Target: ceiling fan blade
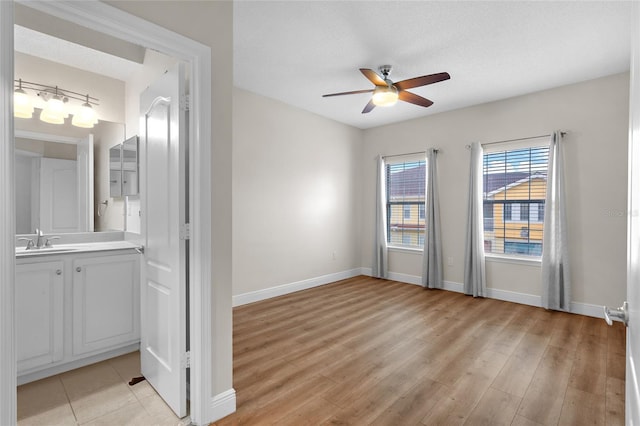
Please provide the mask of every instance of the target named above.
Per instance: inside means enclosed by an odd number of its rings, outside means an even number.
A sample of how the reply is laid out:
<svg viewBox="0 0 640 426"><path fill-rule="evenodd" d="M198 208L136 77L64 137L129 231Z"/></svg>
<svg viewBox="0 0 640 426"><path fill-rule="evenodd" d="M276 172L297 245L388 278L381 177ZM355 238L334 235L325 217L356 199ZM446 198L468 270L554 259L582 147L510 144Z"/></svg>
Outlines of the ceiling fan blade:
<svg viewBox="0 0 640 426"><path fill-rule="evenodd" d="M407 91L400 91L399 95L399 99L403 101L418 105L424 107L430 107L434 102L430 100Z"/></svg>
<svg viewBox="0 0 640 426"><path fill-rule="evenodd" d="M433 74L413 78L393 83L399 90L404 90L417 87L431 84L450 79L450 75L445 72L441 73Z"/></svg>
<svg viewBox="0 0 640 426"><path fill-rule="evenodd" d="M369 93L373 92L373 89L369 89L365 90L360 90L354 91L344 92L329 94L322 95L322 97L329 97L338 96L355 94L364 93Z"/></svg>
<svg viewBox="0 0 640 426"><path fill-rule="evenodd" d="M362 111L362 114L368 113L375 108L375 103L374 105L373 100L370 100Z"/></svg>
<svg viewBox="0 0 640 426"><path fill-rule="evenodd" d="M365 77L375 85L378 86L387 86L387 83L374 71L370 69L366 69L362 68L360 70Z"/></svg>

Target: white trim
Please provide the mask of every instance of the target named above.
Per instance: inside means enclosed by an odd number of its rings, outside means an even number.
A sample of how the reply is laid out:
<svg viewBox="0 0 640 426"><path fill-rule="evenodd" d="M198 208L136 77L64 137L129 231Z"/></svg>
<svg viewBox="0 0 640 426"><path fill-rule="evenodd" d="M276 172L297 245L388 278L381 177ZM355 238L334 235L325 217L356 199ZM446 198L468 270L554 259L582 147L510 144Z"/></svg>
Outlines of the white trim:
<svg viewBox="0 0 640 426"><path fill-rule="evenodd" d="M15 137L18 138L42 141L76 145L82 141L87 138L77 138L37 132L15 129Z"/></svg>
<svg viewBox="0 0 640 426"><path fill-rule="evenodd" d="M604 307L601 305L596 305L584 303L575 302L571 302L571 306L570 308L572 313L574 313L604 319Z"/></svg>
<svg viewBox="0 0 640 426"><path fill-rule="evenodd" d="M216 395L210 400L209 405L209 411L213 417L217 419L221 419L235 412L236 408L236 391L232 388L228 390L223 392Z"/></svg>
<svg viewBox="0 0 640 426"><path fill-rule="evenodd" d="M354 277L362 274L362 267L349 270L343 271L281 285L237 295L233 295L233 306L235 307L275 297L319 286ZM369 276L371 272L369 268Z"/></svg>
<svg viewBox="0 0 640 426"><path fill-rule="evenodd" d="M537 307L541 307L541 296L532 295L530 294L522 293L499 289L492 288L488 288L487 293L489 298L522 304Z"/></svg>
<svg viewBox="0 0 640 426"><path fill-rule="evenodd" d="M420 276L415 276L407 274L392 272L388 272L388 279L391 280L410 284L415 285L422 286L422 280Z"/></svg>
<svg viewBox="0 0 640 426"><path fill-rule="evenodd" d="M75 369L112 358L133 352L138 351L140 347L139 343L133 344L88 357L72 361L45 369L23 374L18 377L17 384L20 385L58 374Z"/></svg>
<svg viewBox="0 0 640 426"><path fill-rule="evenodd" d="M17 407L16 376L17 372L15 342L14 306L15 234L15 209L5 207L14 205L14 147L13 96L14 55L13 48L13 23L14 5L12 1L0 1L0 142L0 203L3 207L0 211L0 425L12 425L17 423Z"/></svg>
<svg viewBox="0 0 640 426"><path fill-rule="evenodd" d="M208 403L212 394L212 380L218 375L212 354L212 333L211 258L211 142L211 51L209 47L169 30L98 1L55 1L43 1L25 2L27 6L86 27L163 53L189 63L191 72L190 89L192 103L190 110L190 203L192 238L190 242L190 308L191 378L190 382L191 418L195 424L207 424L215 420ZM13 213L0 222L0 241L11 243L11 254L10 267L6 267L9 255L2 250L2 283L12 283L14 255L13 238L7 238L13 229ZM0 405L0 411L4 417L0 417L0 424L14 424L16 419L14 385L12 401L8 400L9 396L2 398L1 404L10 404L11 411ZM11 2L0 1L2 5L2 28L13 37L13 8ZM13 115L0 107L4 139L12 139L13 125L12 120L6 120ZM13 48L4 47L2 56L11 55L11 67L2 68L5 82L10 80L10 93L13 93ZM3 328L12 323L10 309L5 309L5 296L0 293ZM0 187L0 197L7 191L11 191L13 176L4 179ZM9 367L3 363L0 375L2 386L9 386L12 382L4 379ZM3 351L0 355L13 354L14 345L2 345ZM3 106L11 99L3 92ZM1 338L3 343L9 339L4 333ZM12 167L3 167L3 171L13 171ZM8 161L0 155L0 162ZM3 202L13 197L3 197ZM5 10L11 12L8 18ZM13 376L15 381L15 365Z"/></svg>
<svg viewBox="0 0 640 426"><path fill-rule="evenodd" d="M541 296L493 288L487 288L488 298L516 303L537 307L542 307L541 300ZM590 304L579 302L571 302L571 313L600 318L604 318L603 306ZM393 272L389 272L389 280L415 285L421 285L421 277L407 274ZM444 281L444 290L460 293L464 293L463 284L451 281ZM371 268L362 267L361 270L361 275L371 276Z"/></svg>
<svg viewBox="0 0 640 426"><path fill-rule="evenodd" d="M411 247L392 245L387 246L389 252L395 252L408 253L417 255L421 255L423 254L423 250L424 249Z"/></svg>
<svg viewBox="0 0 640 426"><path fill-rule="evenodd" d="M533 257L529 258L520 256L512 255L497 254L493 253L485 253L485 260L490 262L501 263L522 264L532 266L541 266L541 257Z"/></svg>

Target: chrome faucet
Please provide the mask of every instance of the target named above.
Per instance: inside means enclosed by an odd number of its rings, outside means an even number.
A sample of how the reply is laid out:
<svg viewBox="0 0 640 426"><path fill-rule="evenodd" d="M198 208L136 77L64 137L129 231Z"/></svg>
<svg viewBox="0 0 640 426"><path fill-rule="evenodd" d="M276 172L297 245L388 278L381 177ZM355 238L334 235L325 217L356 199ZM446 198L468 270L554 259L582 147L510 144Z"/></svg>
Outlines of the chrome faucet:
<svg viewBox="0 0 640 426"><path fill-rule="evenodd" d="M43 231L38 228L35 229L36 239L35 244L35 248L39 249L43 247L44 245L43 241L44 237L44 235Z"/></svg>
<svg viewBox="0 0 640 426"><path fill-rule="evenodd" d="M30 250L34 248L34 242L32 239L28 238L18 238L18 241L27 241L27 244L25 250Z"/></svg>
<svg viewBox="0 0 640 426"><path fill-rule="evenodd" d="M26 250L48 248L52 247L51 241L53 240L60 239L60 236L54 236L46 237L43 231L36 227L35 234L35 239L25 238L20 238L17 240L27 241Z"/></svg>

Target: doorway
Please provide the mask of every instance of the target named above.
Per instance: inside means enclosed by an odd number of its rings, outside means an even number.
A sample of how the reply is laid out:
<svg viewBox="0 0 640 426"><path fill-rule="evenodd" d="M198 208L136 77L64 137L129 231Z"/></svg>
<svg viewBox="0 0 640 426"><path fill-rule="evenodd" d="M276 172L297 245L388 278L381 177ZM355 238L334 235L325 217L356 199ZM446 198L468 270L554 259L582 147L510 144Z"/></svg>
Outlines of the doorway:
<svg viewBox="0 0 640 426"><path fill-rule="evenodd" d="M190 211L194 212L191 228L204 230L189 241L190 265L189 293L200 296L192 299L188 308L191 340L191 371L201 379L192 383L190 389L192 422L205 424L209 417L208 399L211 394L211 335L202 331L210 322L211 313L210 282L210 223L206 222L211 217L210 184L210 147L211 131L209 121L200 119L211 115L210 98L203 96L193 96L189 124L194 131L190 132L190 156L191 162L189 180L194 183L190 191ZM70 22L81 22L83 26L134 43L144 39L144 46L174 57L187 63L191 68L190 93L202 93L202 83L211 81L210 50L199 44L162 28L150 26L147 22L99 2L62 4L42 2L29 5L40 11ZM3 271L3 280L0 289L1 319L2 329L0 336L3 343L0 355L0 424L13 424L16 418L16 370L14 354L14 313L12 309L14 264L13 243L15 213L10 209L1 214L0 240L9 242L1 251L0 263ZM12 92L13 59L9 57L13 54L12 35L8 33L13 29L13 3L3 1L0 7L2 58L0 62L3 78L2 85L3 89L2 98L6 102ZM7 165L0 193L10 206L13 199L13 142L5 143L0 153L0 162ZM0 109L3 132L2 137L5 142L13 140L13 126L7 121L11 109L5 102Z"/></svg>

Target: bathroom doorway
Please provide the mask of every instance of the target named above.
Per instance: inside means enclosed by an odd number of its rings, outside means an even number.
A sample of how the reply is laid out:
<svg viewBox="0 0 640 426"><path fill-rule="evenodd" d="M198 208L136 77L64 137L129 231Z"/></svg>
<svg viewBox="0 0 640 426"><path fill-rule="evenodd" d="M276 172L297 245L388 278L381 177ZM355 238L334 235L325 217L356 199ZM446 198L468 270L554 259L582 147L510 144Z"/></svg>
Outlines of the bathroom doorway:
<svg viewBox="0 0 640 426"><path fill-rule="evenodd" d="M210 116L210 100L199 99L191 105L190 126L197 130L190 133L191 157L195 159L190 168L190 180L198 183L190 189L192 195L187 199L199 201L189 206L196 214L191 223L191 227L205 230L194 240L189 240L191 258L189 265L191 270L188 284L190 292L196 292L202 296L185 308L190 314L189 321L193 347L199 349L191 354L191 371L204 379L190 386L191 406L191 419L197 423L207 421L207 400L211 394L211 336L201 332L211 314L211 301L208 290L210 273L210 223L205 222L210 218L210 183L208 165L210 158L209 150L210 128L207 120L201 120L200 115ZM202 50L201 46L161 28L150 28L144 21L99 2L86 4L63 4L42 2L31 5L40 12L72 22L82 16L82 26L90 27L95 31L122 38L130 42L145 40L146 47L172 56L187 63L191 73L190 86L192 91L199 92L199 82L210 81L210 52ZM15 387L12 392L10 388L15 380L3 381L0 404L9 410L2 410L2 422L13 423L15 416ZM6 334L2 334L3 344L1 359L11 359L10 354L14 349ZM0 363L0 375L4 378L15 374L15 366ZM13 324L12 312L3 310L2 324ZM12 6L3 6L0 16L4 24L7 20L7 11L11 11ZM13 176L5 181L4 191L10 192L14 180ZM0 160L5 161L12 149L0 151ZM13 48L4 43L8 37L0 37L3 41L3 52ZM9 217L3 230L12 228L11 222L15 220ZM14 285L11 283L3 281L2 285ZM3 266L9 261L3 258ZM13 271L10 265L7 270Z"/></svg>

